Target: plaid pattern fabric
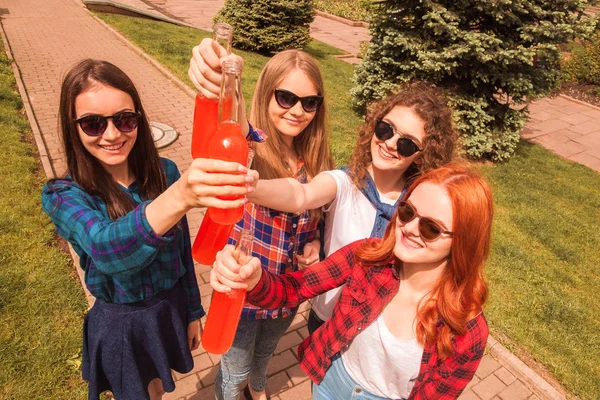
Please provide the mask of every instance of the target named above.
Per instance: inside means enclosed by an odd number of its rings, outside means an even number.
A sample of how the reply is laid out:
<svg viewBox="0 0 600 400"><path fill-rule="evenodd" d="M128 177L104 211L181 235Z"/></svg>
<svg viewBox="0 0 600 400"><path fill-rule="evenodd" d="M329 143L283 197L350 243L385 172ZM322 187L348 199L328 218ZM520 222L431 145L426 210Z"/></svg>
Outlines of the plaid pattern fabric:
<svg viewBox="0 0 600 400"><path fill-rule="evenodd" d="M245 207L244 218L235 225L229 244L236 244L239 233L242 229L250 229L254 235L252 250L252 255L259 258L263 269L278 275L296 271L298 267L296 255L302 253L305 244L314 240L317 231L318 221L310 221L309 212L305 211L295 214L276 211L265 207L247 203ZM291 315L297 307L279 307L273 308L269 307L261 308L254 306L247 302L242 312L242 318L252 319L284 318ZM303 163L299 163L298 172L295 178L303 184L307 181Z"/></svg>
<svg viewBox="0 0 600 400"><path fill-rule="evenodd" d="M200 301L200 295L194 269L188 225L185 216L181 221L162 236L157 235L150 226L145 215L146 206L151 202L142 200L136 181L127 189L123 188L132 198L137 205L134 210L115 221L108 216L107 207L103 200L84 191L78 184L67 178L44 185L42 192L42 206L55 225L58 234L69 241L80 258L80 266L85 272L85 280L87 288L96 297L112 303L131 303L150 298L163 290L173 287L180 278L188 295L188 322L201 318L205 313ZM166 159L161 159L170 186L181 176L174 162Z"/></svg>
<svg viewBox="0 0 600 400"><path fill-rule="evenodd" d="M354 253L355 249L366 241L379 239L364 239L343 247L323 261L304 270L281 276L270 274L263 274L259 283L252 291L248 292L248 301L266 308L294 307L304 301L341 285L346 284L334 309L332 318L300 344L298 351L301 367L316 384L320 383L331 363L330 359L351 342L354 337L379 317L385 307L398 292L399 284L394 263L384 266L373 266L365 269L354 261ZM419 374L408 399L456 399L472 378L483 356L488 336L488 327L482 312L477 317L468 322L466 335L455 338L455 353L443 361L438 358L436 345L428 346L424 349ZM438 324L438 330L444 325L441 320Z"/></svg>

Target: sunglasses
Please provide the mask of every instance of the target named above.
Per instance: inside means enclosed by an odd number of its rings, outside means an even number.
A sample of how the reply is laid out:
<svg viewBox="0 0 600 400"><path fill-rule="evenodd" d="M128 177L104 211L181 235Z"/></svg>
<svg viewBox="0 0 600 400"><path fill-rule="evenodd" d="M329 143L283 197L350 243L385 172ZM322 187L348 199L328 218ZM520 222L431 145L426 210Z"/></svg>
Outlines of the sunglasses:
<svg viewBox="0 0 600 400"><path fill-rule="evenodd" d="M397 152L400 156L405 157L409 157L413 155L418 152L422 151L413 140L407 137L401 136L399 132L400 137L397 142ZM377 120L375 128L375 135L378 139L382 141L386 141L393 137L396 133L393 126L386 122L382 120Z"/></svg>
<svg viewBox="0 0 600 400"><path fill-rule="evenodd" d="M282 108L286 109L290 109L295 106L295 105L299 100L305 112L310 113L317 111L323 101L323 96L318 95L314 95L302 97L298 96L292 92L282 89L275 89L274 93L275 99L278 105Z"/></svg>
<svg viewBox="0 0 600 400"><path fill-rule="evenodd" d="M141 115L140 113L136 112L123 111L110 116L92 115L88 115L75 120L75 123L79 124L84 133L89 136L99 136L103 134L107 128L108 124L108 119L112 119L115 128L124 133L132 132L134 130L138 127Z"/></svg>
<svg viewBox="0 0 600 400"><path fill-rule="evenodd" d="M401 223L406 224L415 218L419 218L419 231L422 238L427 241L433 241L440 237L443 233L451 236L454 233L443 229L437 222L427 217L423 217L419 216L413 206L409 203L405 201L400 201L397 207L398 211L398 218Z"/></svg>

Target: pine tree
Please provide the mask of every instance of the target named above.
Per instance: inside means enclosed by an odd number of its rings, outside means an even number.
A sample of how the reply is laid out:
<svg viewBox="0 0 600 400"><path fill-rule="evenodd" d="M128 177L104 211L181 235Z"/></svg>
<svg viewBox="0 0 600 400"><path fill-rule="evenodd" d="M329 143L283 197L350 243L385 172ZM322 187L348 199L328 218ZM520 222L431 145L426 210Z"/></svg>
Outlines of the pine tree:
<svg viewBox="0 0 600 400"><path fill-rule="evenodd" d="M293 48L302 48L310 42L310 24L313 20L315 14L312 0L227 0L224 6L215 17L215 21L227 22L234 27L233 46L237 48L253 51L266 55L270 55L283 50Z"/></svg>
<svg viewBox="0 0 600 400"><path fill-rule="evenodd" d="M368 103L383 96L404 81L425 80L447 89L450 105L454 108L457 127L461 133L463 147L468 155L475 158L508 159L514 151L527 116L526 101L546 95L558 85L560 74L559 68L561 55L558 45L579 36L588 35L593 29L596 21L582 13L589 2L581 0L451 0L444 1L414 0L383 0L374 9L370 29L372 37L366 56L356 70L354 78L357 85L353 90L355 105L364 110Z"/></svg>

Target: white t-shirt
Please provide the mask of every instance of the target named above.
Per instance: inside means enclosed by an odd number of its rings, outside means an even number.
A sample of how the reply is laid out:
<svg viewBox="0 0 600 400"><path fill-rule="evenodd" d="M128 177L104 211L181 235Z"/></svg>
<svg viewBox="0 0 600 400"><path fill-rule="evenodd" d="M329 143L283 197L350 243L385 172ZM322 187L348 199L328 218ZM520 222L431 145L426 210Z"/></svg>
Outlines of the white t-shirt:
<svg viewBox="0 0 600 400"><path fill-rule="evenodd" d="M329 256L340 248L358 240L370 237L375 221L376 209L360 190L356 189L349 176L342 170L325 171L334 178L337 184L336 197L328 207L322 210L327 213L325 220L324 245L325 256ZM312 308L319 318L324 321L330 319L334 308L343 286L331 290L316 297L312 301ZM396 201L386 198L379 192L380 200L387 204L394 205Z"/></svg>
<svg viewBox="0 0 600 400"><path fill-rule="evenodd" d="M341 358L345 368L354 381L369 392L378 396L391 399L404 399L408 398L419 373L423 350L416 339L408 340L402 340L395 337L388 329L382 314L375 321L353 339L352 343L346 350L342 350Z"/></svg>

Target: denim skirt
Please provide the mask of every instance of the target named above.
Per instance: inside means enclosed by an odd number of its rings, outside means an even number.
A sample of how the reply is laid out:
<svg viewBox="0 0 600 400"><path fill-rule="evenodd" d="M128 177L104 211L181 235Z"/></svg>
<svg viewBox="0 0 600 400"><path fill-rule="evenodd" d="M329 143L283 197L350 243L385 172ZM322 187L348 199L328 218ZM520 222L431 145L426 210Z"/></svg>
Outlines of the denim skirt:
<svg viewBox="0 0 600 400"><path fill-rule="evenodd" d="M98 298L84 319L83 333L82 375L89 383L88 400L97 400L103 391L111 390L117 400L130 400L149 399L147 386L154 378L161 378L165 391L172 392L175 388L171 369L181 373L189 372L193 367L193 361L187 340L187 319L186 315L187 295L180 282L172 288L161 292L150 299L128 304L108 303Z"/></svg>

